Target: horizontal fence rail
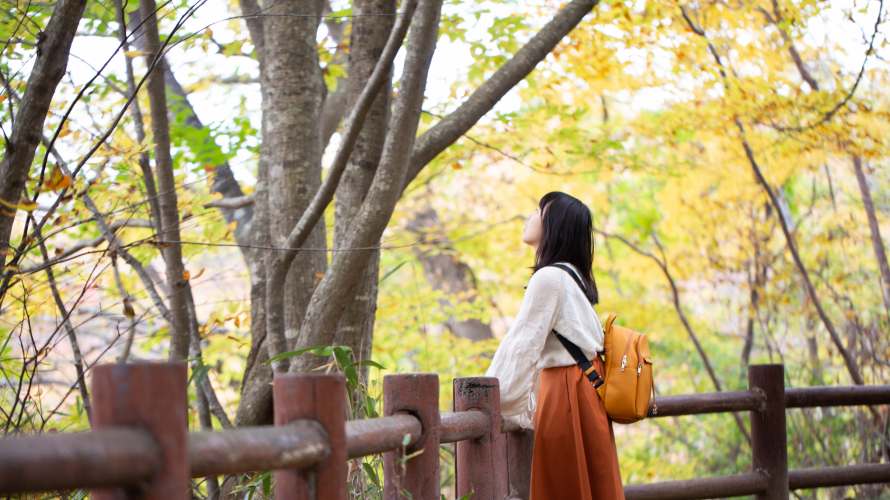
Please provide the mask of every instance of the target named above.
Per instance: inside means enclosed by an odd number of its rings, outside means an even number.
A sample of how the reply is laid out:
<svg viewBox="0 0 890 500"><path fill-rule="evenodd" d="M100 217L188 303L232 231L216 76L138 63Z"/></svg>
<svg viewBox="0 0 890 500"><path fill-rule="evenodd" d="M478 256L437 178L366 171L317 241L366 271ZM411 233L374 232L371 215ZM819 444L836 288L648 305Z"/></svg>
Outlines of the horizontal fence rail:
<svg viewBox="0 0 890 500"><path fill-rule="evenodd" d="M482 377L454 379L454 413L438 413L439 377L428 374L396 375L384 377L384 417L345 422L345 382L340 375L285 375L274 379L276 426L187 433L185 427L187 407L186 368L181 364L98 365L93 372L94 431L83 433L0 439L0 494L92 488L95 498L188 498L187 479L264 470L276 470L276 498L346 499L346 460L384 453L384 499L406 498L440 499L439 453L416 453L424 449L436 450L441 443L456 443L456 491L458 499L471 492L474 500L528 499L534 433L500 416L498 379ZM682 500L754 495L759 499L787 499L790 490L890 482L890 463L787 470L786 408L800 408L890 404L890 385L877 386L785 388L782 365L749 366L749 390L659 397L657 417L748 411L752 413L751 426L754 470L750 473L625 486L626 500ZM415 457L403 461L403 453Z"/></svg>

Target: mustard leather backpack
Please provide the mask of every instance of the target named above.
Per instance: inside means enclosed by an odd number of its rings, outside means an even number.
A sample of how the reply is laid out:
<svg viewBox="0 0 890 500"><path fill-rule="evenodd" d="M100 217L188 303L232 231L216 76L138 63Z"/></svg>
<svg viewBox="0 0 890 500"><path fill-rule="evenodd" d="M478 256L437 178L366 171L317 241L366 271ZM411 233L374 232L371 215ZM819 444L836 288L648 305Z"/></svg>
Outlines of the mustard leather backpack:
<svg viewBox="0 0 890 500"><path fill-rule="evenodd" d="M604 327L604 358L605 374L599 375L579 347L554 330L553 333L576 362L597 392L604 403L606 412L611 420L620 424L630 424L647 417L651 394L653 415L657 413L657 405L654 399L654 386L653 363L646 335L614 324L617 314L610 313ZM562 264L555 264L551 267L557 267L567 272L586 295L586 288L572 269Z"/></svg>
<svg viewBox="0 0 890 500"><path fill-rule="evenodd" d="M646 335L614 324L617 314L610 313L604 327L605 372L604 383L596 389L604 403L607 413L612 420L621 424L628 424L636 422L646 417L650 404L650 394L652 397L653 415L657 413L657 405L654 400L654 386L653 363Z"/></svg>

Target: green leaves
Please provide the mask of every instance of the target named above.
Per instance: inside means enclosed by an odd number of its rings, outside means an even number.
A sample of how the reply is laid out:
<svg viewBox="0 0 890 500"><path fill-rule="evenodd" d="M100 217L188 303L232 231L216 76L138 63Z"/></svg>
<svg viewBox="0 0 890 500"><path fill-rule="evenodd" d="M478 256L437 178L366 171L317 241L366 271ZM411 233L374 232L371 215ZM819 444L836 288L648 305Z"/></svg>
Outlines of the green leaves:
<svg viewBox="0 0 890 500"><path fill-rule="evenodd" d="M380 483L376 472L373 466L366 462L362 462L362 466L369 479L370 479L375 486L380 487Z"/></svg>
<svg viewBox="0 0 890 500"><path fill-rule="evenodd" d="M208 365L204 365L203 360L199 360L197 364L192 370L192 372L187 382L187 388L194 380L195 388L199 387L203 380L207 375L211 367Z"/></svg>

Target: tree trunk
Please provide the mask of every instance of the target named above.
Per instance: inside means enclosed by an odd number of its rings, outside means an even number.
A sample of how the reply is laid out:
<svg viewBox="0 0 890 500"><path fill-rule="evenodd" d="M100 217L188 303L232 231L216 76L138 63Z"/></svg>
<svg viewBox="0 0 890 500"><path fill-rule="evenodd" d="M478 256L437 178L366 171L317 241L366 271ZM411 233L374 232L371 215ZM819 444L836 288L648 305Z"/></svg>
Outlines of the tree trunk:
<svg viewBox="0 0 890 500"><path fill-rule="evenodd" d="M390 115L392 81L390 76L377 96L365 121L336 192L335 205L334 248L345 246L347 231L365 199L380 161ZM357 0L353 5L354 19L350 41L348 89L346 93L346 108L352 109L367 83L383 51L395 22L396 2L392 0ZM373 251L363 272L355 286L349 293L345 308L339 320L334 337L334 344L350 346L358 359L370 359L377 302L377 289L379 273L379 251Z"/></svg>
<svg viewBox="0 0 890 500"><path fill-rule="evenodd" d="M326 89L319 63L316 35L323 4L321 0L306 2L287 0L268 10L271 16L264 19L265 34L263 88L263 140L260 153L267 169L270 242L271 246L282 247L321 184L321 119ZM290 268L284 289L266 289L266 295L284 295L284 315L277 309L267 308L267 323L277 325L266 330L279 331L283 325L287 342L286 346L275 346L276 353L292 348L312 293L317 274L325 274L326 253L317 251L299 252ZM325 248L324 219L318 223L306 242L308 248ZM283 370L288 363L279 363Z"/></svg>
<svg viewBox="0 0 890 500"><path fill-rule="evenodd" d="M861 193L863 204L867 217L871 234L872 247L876 258L883 285L882 289L883 303L888 316L890 316L890 265L888 261L875 209L866 175L862 167L861 160L858 156L853 155L853 164L855 173Z"/></svg>
<svg viewBox="0 0 890 500"><path fill-rule="evenodd" d="M344 240L349 248L366 248L377 244L391 216L401 192L402 183L405 177L419 121L429 66L436 44L442 0L421 0L413 13L404 69L380 163L365 200L357 214ZM335 253L330 267L313 295L300 332L299 346L328 345L332 342L337 322L346 304L346 292L353 289L366 267L372 251L367 249ZM291 372L302 372L312 367L315 361L307 356L295 358L290 367Z"/></svg>
<svg viewBox="0 0 890 500"><path fill-rule="evenodd" d="M450 249L451 243L440 230L442 224L435 210L430 207L425 210L416 214L414 219L409 225L409 229L428 238L431 232L435 233L436 241L435 247L424 251L419 247L414 247L415 254L422 266L427 280L434 289L444 291L448 294L465 293L475 291L475 287L469 267L460 261L451 253L442 251L442 249ZM447 319L445 325L455 336L468 339L474 342L494 338L490 326L477 319L459 321L453 317ZM443 309L448 309L453 305L447 297L439 301Z"/></svg>
<svg viewBox="0 0 890 500"><path fill-rule="evenodd" d="M189 320L187 295L191 293L188 282L184 277L184 268L181 250L180 237L176 185L170 149L169 127L165 89L165 62L160 60L148 77L147 86L149 97L152 130L153 134L155 159L158 182L161 232L158 236L166 266L166 277L170 292L168 297L171 316L171 337L169 355L170 361L180 361L188 358L189 342ZM156 7L154 0L139 0L142 17L147 20L143 26L144 30L145 47L148 52L146 64L150 67L156 57L161 57L157 18L154 11Z"/></svg>
<svg viewBox="0 0 890 500"><path fill-rule="evenodd" d="M0 249L8 249L17 205L22 194L38 144L43 136L42 131L54 92L66 70L71 44L86 4L86 0L60 0L55 6L54 12L37 44L36 55L15 120L6 139L4 156L0 164L0 199L4 202L0 210ZM0 270L6 267L5 251L0 257Z"/></svg>

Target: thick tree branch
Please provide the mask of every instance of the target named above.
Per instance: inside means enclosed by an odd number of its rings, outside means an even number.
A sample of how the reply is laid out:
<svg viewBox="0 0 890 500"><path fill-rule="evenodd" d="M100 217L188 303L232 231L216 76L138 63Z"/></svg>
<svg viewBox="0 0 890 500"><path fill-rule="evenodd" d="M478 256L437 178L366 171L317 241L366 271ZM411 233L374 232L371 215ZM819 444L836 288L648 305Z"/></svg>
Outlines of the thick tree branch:
<svg viewBox="0 0 890 500"><path fill-rule="evenodd" d="M140 154L139 163L142 174L154 226L156 232L160 233L161 229L160 214L160 209L154 175L151 169L149 155L147 151ZM128 95L134 95L136 91L135 76L131 57L127 54L129 47L126 31L127 24L122 0L114 0L114 4L119 27L117 35L123 46ZM131 102L131 112L137 141L141 144L145 143L146 134L145 134L143 117L138 99ZM141 43L143 38L137 37L137 43ZM139 20L136 24L141 26L141 14Z"/></svg>
<svg viewBox="0 0 890 500"><path fill-rule="evenodd" d="M147 85L151 116L151 124L155 146L154 150L158 182L161 231L158 236L167 270L166 275L171 291L169 298L170 302L171 326L169 357L170 361L179 361L188 358L189 340L189 320L187 298L190 294L189 285L184 276L184 266L182 260L181 246L176 243L164 244L180 240L176 185L170 148L169 124L167 114L167 103L165 85L165 69L154 0L140 0L141 15L146 22L142 25L144 42L147 53L146 66L151 67L156 64L159 70L149 73Z"/></svg>
<svg viewBox="0 0 890 500"><path fill-rule="evenodd" d="M459 108L425 132L416 140L407 174L402 186L402 191L417 176L424 166L476 124L504 95L530 73L582 19L597 4L599 0L574 0L562 8L514 57L500 68L467 99Z"/></svg>
<svg viewBox="0 0 890 500"><path fill-rule="evenodd" d="M322 116L322 127L321 136L322 144L326 146L337 129L346 111L347 99L347 83L348 77L337 77L336 82L336 89L329 92L325 100ZM348 56L344 39L344 34L349 24L348 22L341 22L329 17L325 17L324 23L332 40L338 45L328 65L343 64L348 73L349 69L346 60ZM323 15L328 16L332 11L329 1L326 1L323 10Z"/></svg>
<svg viewBox="0 0 890 500"><path fill-rule="evenodd" d="M412 27L407 46L407 53L402 77L380 163L367 196L347 233L347 248L365 247L378 243L401 193L401 184L407 171L419 121L429 68L436 44L442 0L420 0L411 20ZM370 255L370 250L336 253L327 272L314 292L301 328L298 345L308 345L316 341L328 346L332 340L336 325L351 290L360 277ZM305 356L294 359L290 367L291 372L304 372L314 362ZM379 72L376 68L369 82L369 87ZM394 32L403 24L403 19L398 19ZM406 2L404 13L411 11L410 2ZM389 59L381 57L380 64Z"/></svg>
<svg viewBox="0 0 890 500"><path fill-rule="evenodd" d="M365 119L377 95L388 77L393 60L400 47L411 22L411 17L407 14L413 11L417 0L407 0L405 8L396 23L382 55L361 95L349 115L345 124L340 145L322 185L283 245L290 250L270 254L266 261L267 271L267 290L283 290L288 270L302 246L332 200L338 184L345 168ZM267 333L272 356L282 353L286 348L286 340L284 334L284 299L281 293L267 293ZM287 363L279 363L276 369L286 370Z"/></svg>
<svg viewBox="0 0 890 500"><path fill-rule="evenodd" d="M203 205L206 208L214 208L231 210L248 207L253 205L255 201L256 196L255 192L250 194L231 198L224 198L219 200L215 200Z"/></svg>
<svg viewBox="0 0 890 500"><path fill-rule="evenodd" d="M867 178L862 166L861 158L857 155L853 155L852 159L855 173L860 190L864 208L866 213L870 231L872 246L877 262L883 285L882 289L883 303L888 317L890 317L890 268L876 213Z"/></svg>
<svg viewBox="0 0 890 500"><path fill-rule="evenodd" d="M17 205L34 158L36 148L42 136L42 129L56 88L65 72L72 42L80 19L86 6L86 0L59 0L36 49L37 54L17 116L6 142L6 150L0 165L0 199L5 202L0 213L0 250L8 248ZM0 257L0 269L6 265L5 251Z"/></svg>

